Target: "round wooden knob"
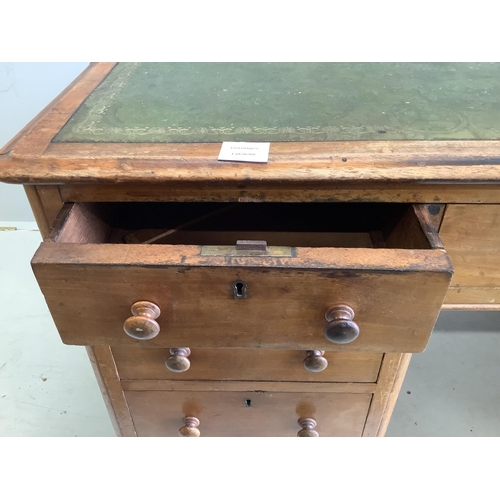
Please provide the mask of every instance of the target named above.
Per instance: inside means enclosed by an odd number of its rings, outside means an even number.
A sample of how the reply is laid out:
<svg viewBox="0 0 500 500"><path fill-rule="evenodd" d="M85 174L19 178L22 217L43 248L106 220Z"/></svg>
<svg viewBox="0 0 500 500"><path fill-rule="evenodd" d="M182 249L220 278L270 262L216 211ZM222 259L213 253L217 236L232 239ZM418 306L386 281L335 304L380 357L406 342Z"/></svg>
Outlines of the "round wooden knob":
<svg viewBox="0 0 500 500"><path fill-rule="evenodd" d="M198 427L200 425L200 421L197 417L187 416L184 420L185 425L179 429L179 436L184 437L199 437L201 433Z"/></svg>
<svg viewBox="0 0 500 500"><path fill-rule="evenodd" d="M191 353L190 348L171 348L170 351L171 356L166 360L165 365L170 371L178 373L187 371L190 367L190 362L188 357Z"/></svg>
<svg viewBox="0 0 500 500"><path fill-rule="evenodd" d="M325 351L314 350L307 351L307 357L303 360L303 365L305 369L311 372L320 372L326 369L328 365L327 359L323 356Z"/></svg>
<svg viewBox="0 0 500 500"><path fill-rule="evenodd" d="M338 344L346 344L355 340L359 335L360 330L357 324L352 320L354 317L354 312L352 308L346 305L338 305L332 307L326 312L325 317L329 324L325 327L324 332L325 337L331 342Z"/></svg>
<svg viewBox="0 0 500 500"><path fill-rule="evenodd" d="M314 430L317 424L315 420L311 418L301 418L297 421L301 427L301 430L297 434L298 437L319 437L318 432Z"/></svg>
<svg viewBox="0 0 500 500"><path fill-rule="evenodd" d="M160 316L160 309L156 304L146 301L140 301L133 304L131 311L133 315L124 322L124 330L126 334L135 339L140 340L148 340L157 336L160 330L160 325L154 320Z"/></svg>

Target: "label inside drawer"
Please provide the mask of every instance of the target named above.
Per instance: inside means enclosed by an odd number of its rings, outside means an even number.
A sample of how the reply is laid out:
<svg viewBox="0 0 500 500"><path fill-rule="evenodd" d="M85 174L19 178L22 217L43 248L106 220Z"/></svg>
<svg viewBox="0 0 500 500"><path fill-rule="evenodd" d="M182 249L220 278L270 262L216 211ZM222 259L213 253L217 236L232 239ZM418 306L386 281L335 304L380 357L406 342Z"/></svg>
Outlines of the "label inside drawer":
<svg viewBox="0 0 500 500"><path fill-rule="evenodd" d="M292 251L291 247L285 246L268 246L266 251L243 249L239 249L235 246L215 245L203 245L201 252L201 256L260 256L264 257L268 256L273 257L292 257Z"/></svg>

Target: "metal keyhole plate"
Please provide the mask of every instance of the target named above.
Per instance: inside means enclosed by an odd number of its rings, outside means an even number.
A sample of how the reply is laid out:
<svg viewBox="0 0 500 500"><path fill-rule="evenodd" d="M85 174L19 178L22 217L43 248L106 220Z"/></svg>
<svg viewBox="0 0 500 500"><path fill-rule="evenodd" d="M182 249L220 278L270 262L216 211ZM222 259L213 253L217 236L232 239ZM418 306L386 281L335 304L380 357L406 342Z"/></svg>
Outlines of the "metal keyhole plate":
<svg viewBox="0 0 500 500"><path fill-rule="evenodd" d="M233 294L235 299L243 299L247 297L247 284L240 280L238 280L233 283L232 288L233 286Z"/></svg>

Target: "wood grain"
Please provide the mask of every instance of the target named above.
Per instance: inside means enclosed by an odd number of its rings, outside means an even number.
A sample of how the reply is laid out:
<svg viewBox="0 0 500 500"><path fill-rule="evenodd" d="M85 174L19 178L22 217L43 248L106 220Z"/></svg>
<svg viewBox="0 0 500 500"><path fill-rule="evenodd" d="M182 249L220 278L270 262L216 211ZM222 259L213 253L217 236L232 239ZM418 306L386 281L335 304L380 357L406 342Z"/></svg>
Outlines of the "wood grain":
<svg viewBox="0 0 500 500"><path fill-rule="evenodd" d="M363 437L373 437L383 435L397 398L398 393L411 357L409 354L395 353L389 353L384 355L377 385L377 388L372 399L365 426L363 432Z"/></svg>
<svg viewBox="0 0 500 500"><path fill-rule="evenodd" d="M41 185L36 187L39 196L49 225L52 228L62 208L64 203L62 200L58 186L45 185Z"/></svg>
<svg viewBox="0 0 500 500"><path fill-rule="evenodd" d="M408 207L403 218L392 223L388 244L410 248L424 246L426 250L379 248L294 248L292 257L238 257L201 255L201 247L185 245L106 245L84 242L107 241L108 227L85 206L65 207L51 237L57 242L44 242L31 263L64 342L79 345L136 345L137 341L124 335L122 326L133 303L144 300L156 304L163 312L159 322L161 334L141 344L148 347L229 347L340 350L387 352L418 352L424 349L435 321L451 276L451 267L445 252L440 247L439 238L423 218L418 207ZM361 335L349 345L334 345L321 334L326 326L325 311L338 303L354 308ZM246 283L246 300L235 300L232 284L239 279Z"/></svg>
<svg viewBox="0 0 500 500"><path fill-rule="evenodd" d="M113 347L112 351L121 379L132 380L232 380L336 382L376 382L382 358L380 353L354 353L329 352L324 355L328 362L328 367L322 372L313 373L306 370L302 364L306 356L306 351L250 349L192 349L189 358L191 365L188 371L180 373L171 372L165 366L165 361L170 355L169 349L145 349Z"/></svg>
<svg viewBox="0 0 500 500"><path fill-rule="evenodd" d="M471 303L446 303L442 305L442 310L458 310L481 311L496 311L500 310L500 304L493 304Z"/></svg>
<svg viewBox="0 0 500 500"><path fill-rule="evenodd" d="M352 253L334 251L355 249L328 249L328 259L320 254L306 260L297 252L297 261L273 258L264 265L254 257L236 264L229 261L218 262L219 257L203 260L207 266L194 266L186 252L173 266L168 264L169 249L160 248L160 260L149 260L148 255L155 247L144 250L135 258L133 250L118 255L115 251L120 245L112 246L112 262L102 258L103 250L99 245L69 245L67 256L59 244L44 243L32 262L34 272L64 343L79 345L110 345L164 347L187 345L191 347L229 347L338 350L387 352L421 352L425 347L439 311L451 276L448 264L440 250L428 250L419 270L404 264L396 265L398 250L381 256L382 267L374 266L364 254L364 265L352 266ZM333 303L346 303L354 309L361 334L354 342L344 345L333 344L325 339L322 332L326 325L325 312ZM123 322L129 317L131 305L139 300L146 300L157 304L163 312L158 321L161 330L158 336L148 341L136 341L123 333ZM237 300L233 299L232 282L242 280L248 284L247 299ZM390 249L374 249L373 252L388 252ZM85 263L81 258L95 261ZM120 262L125 257L127 264Z"/></svg>
<svg viewBox="0 0 500 500"><path fill-rule="evenodd" d="M442 224L440 234L455 269L455 273L445 300L446 303L467 303L500 304L500 205L448 205Z"/></svg>
<svg viewBox="0 0 500 500"><path fill-rule="evenodd" d="M104 399L109 414L115 430L118 436L133 437L137 435L121 385L110 348L106 346L96 346L92 347L87 347L87 352Z"/></svg>
<svg viewBox="0 0 500 500"><path fill-rule="evenodd" d="M262 392L282 392L335 393L372 394L376 391L377 383L335 383L317 382L255 381L217 381L165 380L142 380L122 380L121 383L124 391L154 391L203 392L207 391L216 392L243 392L247 391Z"/></svg>
<svg viewBox="0 0 500 500"><path fill-rule="evenodd" d="M345 183L333 185L318 183L302 185L275 183L268 183L264 186L255 182L241 182L236 184L207 182L194 186L181 181L172 183L141 184L137 183L117 184L67 184L59 186L64 201L71 202L106 201L205 201L218 202L222 201L237 202L360 202L425 203L500 203L500 191L497 184L446 184L398 183L366 181L362 185Z"/></svg>
<svg viewBox="0 0 500 500"><path fill-rule="evenodd" d="M411 360L412 354L405 353L402 357L397 370L388 398L387 398L384 410L378 430L377 435L379 437L383 437L386 432L395 406L408 368ZM377 397L378 393L383 391L382 385L380 385L374 396L374 401Z"/></svg>
<svg viewBox="0 0 500 500"><path fill-rule="evenodd" d="M444 305L465 304L473 305L480 304L490 305L493 309L496 306L500 306L500 287L488 287L450 286L446 295Z"/></svg>
<svg viewBox="0 0 500 500"><path fill-rule="evenodd" d="M436 233L439 233L444 216L446 208L446 204L440 204L434 203L432 204L428 204L424 205L423 209L427 212L427 219L430 223Z"/></svg>
<svg viewBox="0 0 500 500"><path fill-rule="evenodd" d="M43 238L47 238L51 231L51 226L48 220L38 192L36 186L23 186L28 199L30 206L35 218L38 227Z"/></svg>
<svg viewBox="0 0 500 500"><path fill-rule="evenodd" d="M24 186L44 239L48 237L63 201L122 201L345 202L373 202L449 204L443 218L443 206L433 215L421 206L392 236L393 246L410 245L412 250L383 248L369 249L298 249L292 258L276 259L201 257L198 245L137 249L137 245L109 245L110 228L90 212L68 211L52 234L53 242L44 243L32 263L65 342L82 344L105 343L87 349L113 420L123 435L136 435L123 390L133 403L142 432L175 436L185 417L201 407L201 435L223 432L242 433L283 432L291 436L299 432L298 417L316 418L320 435L325 435L323 425L331 425L330 433L361 435L374 436L384 434L410 358L403 350L422 350L435 321L452 270L435 232L439 229L456 271L444 309L496 310L500 308L499 244L500 184L500 141L395 141L315 143L272 143L268 165L217 162L220 144L52 144L51 139L114 65L108 62L93 65L0 151L0 181L32 184ZM162 306L161 332L151 345L160 349L137 349L138 342L127 338L121 327L136 300L157 300ZM353 306L361 331L360 340L341 348L325 341L323 334L325 310L339 300ZM170 373L163 364L167 348L188 345L193 349L190 369L183 373ZM324 349L330 364L324 372L310 374L301 365L307 349ZM248 300L232 300L230 284L237 278L249 282ZM227 349L245 345L249 347L281 347L287 351ZM225 355L236 364L222 365L216 361ZM352 348L369 352L350 353L341 351ZM254 406L241 405L248 398ZM257 408L257 416L247 412Z"/></svg>
<svg viewBox="0 0 500 500"><path fill-rule="evenodd" d="M167 144L160 157L151 154L150 145L137 144L139 155L127 157L123 148L102 154L102 144L94 144L87 152L78 144L72 155L52 147L51 154L31 155L26 144L21 154L16 149L0 158L0 181L25 184L84 183L143 183L188 182L195 185L209 182L214 185L230 182L236 184L243 182L299 184L304 188L311 184L323 183L331 187L344 183L357 183L361 187L368 182L387 182L444 184L500 182L500 146L498 141L415 141L398 141L385 143L274 143L271 148L269 162L265 164L244 164L217 161L220 144ZM34 150L40 150L43 144L35 143ZM32 166L36 158L36 171Z"/></svg>
<svg viewBox="0 0 500 500"><path fill-rule="evenodd" d="M423 219L423 212L418 204L406 211L402 218L397 221L394 228L389 232L385 238L385 245L390 248L442 248L434 239L434 235L439 239L433 229L429 227L428 221Z"/></svg>
<svg viewBox="0 0 500 500"><path fill-rule="evenodd" d="M203 437L241 436L250 437L295 436L300 429L297 418L306 417L314 418L317 422L316 430L322 436L361 436L371 398L370 394L314 393L287 393L271 392L257 393L250 387L248 392L226 392L222 393L204 392L159 392L127 391L126 396L132 415L139 436L176 436L187 415L196 417L202 421L199 428Z"/></svg>
<svg viewBox="0 0 500 500"><path fill-rule="evenodd" d="M165 266L221 268L244 268L310 270L314 269L319 273L325 270L361 270L378 269L384 272L396 271L409 272L452 272L452 267L445 251L440 249L432 250L421 250L378 248L371 249L357 248L296 248L292 257L255 256L201 255L202 245L156 245L94 244L55 243L47 240L40 247L34 257L34 264L86 265L117 266Z"/></svg>
<svg viewBox="0 0 500 500"><path fill-rule="evenodd" d="M106 242L111 232L111 227L95 214L93 209L94 205L90 204L83 205L77 204L72 205L65 205L58 215L53 226L49 239L52 241L64 241L68 243L97 243Z"/></svg>

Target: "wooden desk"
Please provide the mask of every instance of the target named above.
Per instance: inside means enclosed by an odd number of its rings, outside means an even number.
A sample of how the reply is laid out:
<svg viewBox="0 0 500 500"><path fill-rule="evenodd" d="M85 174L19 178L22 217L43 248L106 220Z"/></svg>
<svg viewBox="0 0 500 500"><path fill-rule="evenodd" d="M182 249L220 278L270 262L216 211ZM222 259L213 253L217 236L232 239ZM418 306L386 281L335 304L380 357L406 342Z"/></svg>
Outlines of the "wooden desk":
<svg viewBox="0 0 500 500"><path fill-rule="evenodd" d="M138 436L278 436L382 436L385 431L412 353L424 350L440 309L498 310L500 284L499 265L500 169L500 64L328 64L324 63L278 64L98 64L92 64L76 81L0 151L0 181L23 184L44 239L31 264L64 343L86 346L118 435ZM221 141L271 142L269 161L264 164L217 161Z"/></svg>

